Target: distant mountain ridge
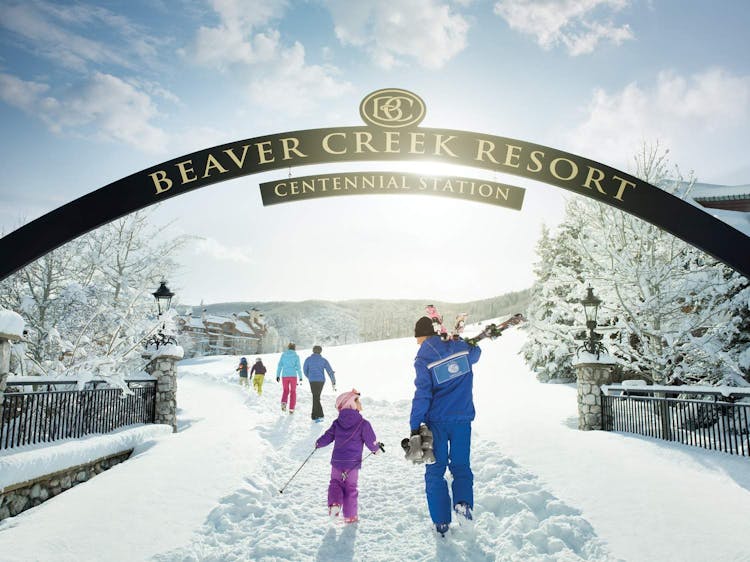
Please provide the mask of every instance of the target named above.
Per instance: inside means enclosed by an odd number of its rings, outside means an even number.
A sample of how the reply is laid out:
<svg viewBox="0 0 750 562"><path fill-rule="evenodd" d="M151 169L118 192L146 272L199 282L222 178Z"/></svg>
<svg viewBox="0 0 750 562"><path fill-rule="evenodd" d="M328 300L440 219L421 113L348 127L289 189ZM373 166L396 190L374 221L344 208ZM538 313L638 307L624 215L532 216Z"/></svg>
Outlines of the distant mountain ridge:
<svg viewBox="0 0 750 562"><path fill-rule="evenodd" d="M415 321L423 315L427 305L433 304L443 316L445 326L450 330L457 315L463 312L469 313L469 322L477 322L516 312L524 312L529 300L529 289L486 299L461 303L421 300L392 300L370 299L339 301L312 300L296 302L279 301L267 302L229 302L203 305L208 315L227 316L255 307L262 312L269 326L275 328L279 335L279 347L284 347L291 340L303 349L314 345L341 345L412 336ZM202 308L179 305L180 312L191 308L194 316L200 316Z"/></svg>

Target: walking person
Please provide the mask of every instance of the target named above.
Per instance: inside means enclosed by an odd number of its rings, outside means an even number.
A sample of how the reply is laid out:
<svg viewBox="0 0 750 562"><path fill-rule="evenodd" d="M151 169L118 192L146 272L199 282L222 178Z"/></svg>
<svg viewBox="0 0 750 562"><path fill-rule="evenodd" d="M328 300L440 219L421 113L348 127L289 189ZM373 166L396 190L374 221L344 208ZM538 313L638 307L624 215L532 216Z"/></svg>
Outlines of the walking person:
<svg viewBox="0 0 750 562"><path fill-rule="evenodd" d="M301 384L302 376L299 357L296 351L296 345L292 342L290 342L287 349L281 355L277 366L276 379L277 382L282 381L283 387L281 402L281 411L287 411L287 401L289 414L293 414L296 404L296 389L298 382Z"/></svg>
<svg viewBox="0 0 750 562"><path fill-rule="evenodd" d="M325 384L325 374L327 373L335 393L336 389L336 382L333 369L327 359L322 356L322 347L316 344L312 349L312 354L304 360L303 371L309 382L312 395L312 408L311 417L314 422L319 423L323 421L324 414L320 400L321 394Z"/></svg>
<svg viewBox="0 0 750 562"><path fill-rule="evenodd" d="M250 375L254 376L252 384L258 395L261 396L265 373L268 372L260 357L258 357L255 362L250 371Z"/></svg>
<svg viewBox="0 0 750 562"><path fill-rule="evenodd" d="M236 368L236 372L239 372L239 379L240 385L244 387L248 387L248 365L246 357L241 357L238 367Z"/></svg>
<svg viewBox="0 0 750 562"><path fill-rule="evenodd" d="M420 427L423 423L421 434L432 432L432 444L435 462L426 465L425 478L425 489L430 516L438 533L444 536L449 529L452 511L465 520L472 520L473 499L473 475L470 464L471 424L475 416L473 400L473 374L472 365L480 359L481 348L470 345L462 339L442 339L435 331L432 319L425 316L416 322L414 334L419 348L414 364L416 373L415 388L410 417L411 436L420 435ZM446 467L453 477L451 498L445 476Z"/></svg>
<svg viewBox="0 0 750 562"><path fill-rule="evenodd" d="M358 523L358 474L361 466L363 445L376 455L382 446L377 440L370 422L364 419L361 414L362 406L359 392L353 389L338 396L336 402L336 407L339 412L338 417L324 434L315 442L316 449L324 447L333 442L334 446L331 459L331 476L328 489L328 499L329 515L336 517L343 511L344 523Z"/></svg>

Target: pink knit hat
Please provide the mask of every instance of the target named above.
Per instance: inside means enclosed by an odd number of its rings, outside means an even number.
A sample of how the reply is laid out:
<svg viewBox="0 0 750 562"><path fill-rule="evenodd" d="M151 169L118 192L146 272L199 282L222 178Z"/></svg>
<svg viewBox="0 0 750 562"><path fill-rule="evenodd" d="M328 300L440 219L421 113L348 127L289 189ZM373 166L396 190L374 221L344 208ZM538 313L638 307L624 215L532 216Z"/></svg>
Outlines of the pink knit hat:
<svg viewBox="0 0 750 562"><path fill-rule="evenodd" d="M360 394L356 389L352 389L351 391L345 392L338 396L336 400L336 408L340 411L344 409L356 409L356 405L355 403Z"/></svg>

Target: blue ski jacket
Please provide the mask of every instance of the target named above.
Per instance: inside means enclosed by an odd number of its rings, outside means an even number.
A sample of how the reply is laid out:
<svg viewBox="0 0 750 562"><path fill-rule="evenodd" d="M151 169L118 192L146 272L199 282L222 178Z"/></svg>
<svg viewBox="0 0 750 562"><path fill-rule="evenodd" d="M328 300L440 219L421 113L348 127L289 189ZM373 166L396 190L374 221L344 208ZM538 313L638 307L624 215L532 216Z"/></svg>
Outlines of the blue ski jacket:
<svg viewBox="0 0 750 562"><path fill-rule="evenodd" d="M438 422L447 422L472 421L475 416L473 400L473 371L471 366L479 360L481 349L476 346L471 346L462 340L452 340L444 341L438 336L432 336L421 344L414 363L416 374L415 389L410 418L410 425L412 430L418 429L421 423Z"/></svg>
<svg viewBox="0 0 750 562"><path fill-rule="evenodd" d="M314 353L305 359L303 366L303 372L310 382L325 382L325 373L327 373L332 384L335 385L336 383L333 370L328 360L318 353Z"/></svg>
<svg viewBox="0 0 750 562"><path fill-rule="evenodd" d="M298 376L301 382L302 376L299 357L295 350L287 349L281 354L277 368L276 377L279 378L293 377Z"/></svg>

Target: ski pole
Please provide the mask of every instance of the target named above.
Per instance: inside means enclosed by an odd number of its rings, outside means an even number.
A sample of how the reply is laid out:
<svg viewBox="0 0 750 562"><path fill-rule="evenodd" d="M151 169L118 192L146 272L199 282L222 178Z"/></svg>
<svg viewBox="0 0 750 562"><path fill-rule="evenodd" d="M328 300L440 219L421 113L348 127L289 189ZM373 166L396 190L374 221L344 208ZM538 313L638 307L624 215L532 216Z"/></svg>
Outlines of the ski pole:
<svg viewBox="0 0 750 562"><path fill-rule="evenodd" d="M302 464L287 482L278 492L283 494L284 489L289 485L289 484L297 474L308 461L317 449L316 447L305 460Z"/></svg>
<svg viewBox="0 0 750 562"><path fill-rule="evenodd" d="M384 444L379 442L378 444L380 451L382 451L384 454L385 452ZM374 452L370 452L369 454L365 456L362 460L362 462L367 458L372 455L376 453Z"/></svg>

